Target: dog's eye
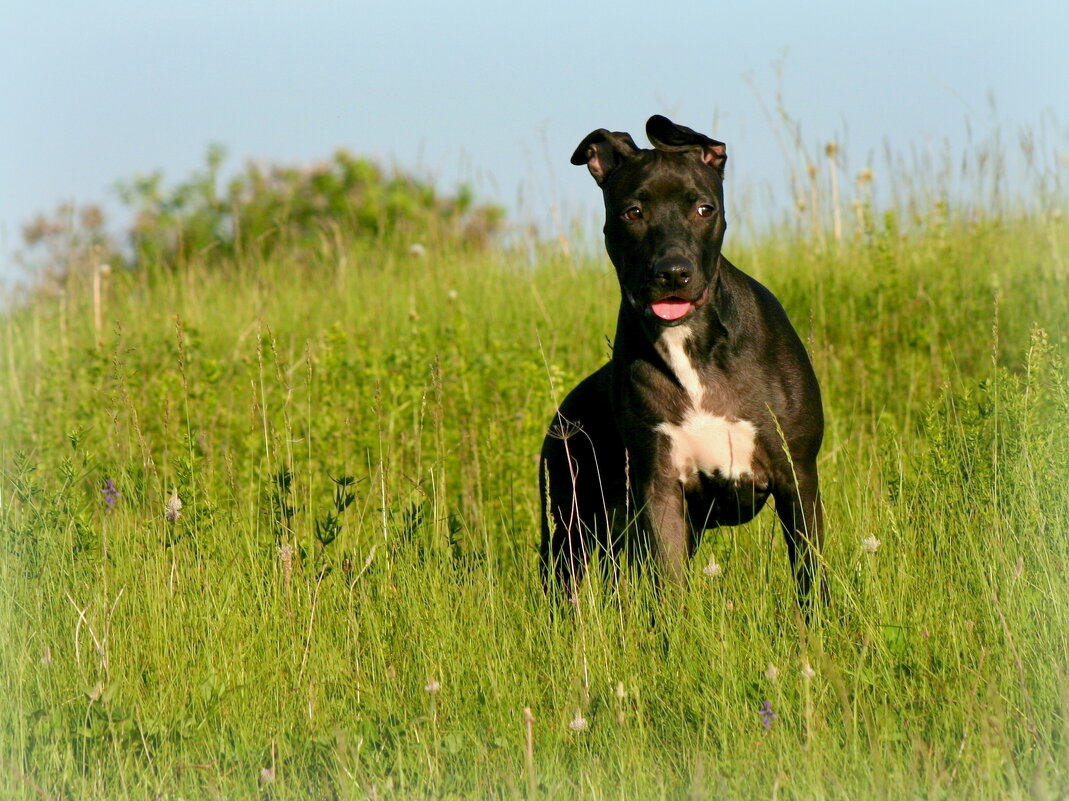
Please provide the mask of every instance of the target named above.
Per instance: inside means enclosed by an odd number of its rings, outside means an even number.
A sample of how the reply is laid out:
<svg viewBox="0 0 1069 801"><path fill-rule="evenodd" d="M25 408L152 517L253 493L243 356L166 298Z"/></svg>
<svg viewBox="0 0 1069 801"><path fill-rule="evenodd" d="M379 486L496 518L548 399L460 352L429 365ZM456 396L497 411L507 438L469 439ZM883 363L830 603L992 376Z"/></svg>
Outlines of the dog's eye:
<svg viewBox="0 0 1069 801"><path fill-rule="evenodd" d="M696 213L698 217L707 218L713 216L715 210L713 206L708 204L702 204L697 207Z"/></svg>
<svg viewBox="0 0 1069 801"><path fill-rule="evenodd" d="M641 209L637 207L632 207L623 212L623 218L628 221L636 221L642 218L643 216Z"/></svg>

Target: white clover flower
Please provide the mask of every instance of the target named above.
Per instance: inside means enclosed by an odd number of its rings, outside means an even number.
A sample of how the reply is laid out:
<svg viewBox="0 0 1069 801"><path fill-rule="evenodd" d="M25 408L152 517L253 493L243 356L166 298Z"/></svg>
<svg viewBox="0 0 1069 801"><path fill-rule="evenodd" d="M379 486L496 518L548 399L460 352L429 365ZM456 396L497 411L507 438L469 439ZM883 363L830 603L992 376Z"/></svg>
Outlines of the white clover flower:
<svg viewBox="0 0 1069 801"><path fill-rule="evenodd" d="M802 676L807 680L813 679L816 675L816 671L813 669L808 660L806 660L803 664L800 671Z"/></svg>
<svg viewBox="0 0 1069 801"><path fill-rule="evenodd" d="M440 684L436 679L431 679L425 686L425 690L432 695L437 693L441 688Z"/></svg>
<svg viewBox="0 0 1069 801"><path fill-rule="evenodd" d="M873 535L862 540L861 543L862 548L866 553L875 554L881 543L881 541Z"/></svg>
<svg viewBox="0 0 1069 801"><path fill-rule="evenodd" d="M620 700L624 699L627 695L626 690L622 681L620 681L616 684L615 691L615 696Z"/></svg>
<svg viewBox="0 0 1069 801"><path fill-rule="evenodd" d="M710 559L709 563L703 569L703 574L711 579L715 579L723 574L722 566L716 562L715 559Z"/></svg>
<svg viewBox="0 0 1069 801"><path fill-rule="evenodd" d="M587 729L589 725L587 719L583 717L580 711L577 711L575 716L569 724L569 728L573 731L577 732L581 732Z"/></svg>
<svg viewBox="0 0 1069 801"><path fill-rule="evenodd" d="M770 681L775 681L778 677L779 673L779 669L773 663L769 663L764 675Z"/></svg>
<svg viewBox="0 0 1069 801"><path fill-rule="evenodd" d="M265 785L273 783L275 780L275 769L272 767L265 767L260 771L259 778L260 785Z"/></svg>

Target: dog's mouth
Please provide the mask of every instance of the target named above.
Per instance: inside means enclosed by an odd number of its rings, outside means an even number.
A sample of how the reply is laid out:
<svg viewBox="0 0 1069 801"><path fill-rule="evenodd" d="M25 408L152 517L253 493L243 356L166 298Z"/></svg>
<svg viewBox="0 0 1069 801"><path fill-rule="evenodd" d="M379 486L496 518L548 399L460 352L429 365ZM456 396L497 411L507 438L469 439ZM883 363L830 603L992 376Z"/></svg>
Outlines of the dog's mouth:
<svg viewBox="0 0 1069 801"><path fill-rule="evenodd" d="M649 308L654 315L660 319L667 321L673 321L681 319L690 313L696 305L692 302L681 298L673 297L668 297L651 303Z"/></svg>
<svg viewBox="0 0 1069 801"><path fill-rule="evenodd" d="M662 321L672 323L681 321L706 302L709 290L705 290L697 300L690 300L676 296L671 296L659 299L650 303L648 309L653 316Z"/></svg>

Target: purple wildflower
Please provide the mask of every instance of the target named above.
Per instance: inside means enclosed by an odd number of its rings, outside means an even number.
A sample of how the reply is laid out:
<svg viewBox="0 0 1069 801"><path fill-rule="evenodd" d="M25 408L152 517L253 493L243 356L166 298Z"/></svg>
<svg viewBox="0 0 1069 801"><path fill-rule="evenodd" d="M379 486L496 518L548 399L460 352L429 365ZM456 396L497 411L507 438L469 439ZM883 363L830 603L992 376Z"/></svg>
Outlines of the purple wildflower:
<svg viewBox="0 0 1069 801"><path fill-rule="evenodd" d="M773 711L769 700L765 700L763 705L760 711L761 721L766 730L771 728L774 721L779 717Z"/></svg>
<svg viewBox="0 0 1069 801"><path fill-rule="evenodd" d="M114 508L121 495L118 491L113 479L109 478L106 481L102 490L105 502L108 508Z"/></svg>

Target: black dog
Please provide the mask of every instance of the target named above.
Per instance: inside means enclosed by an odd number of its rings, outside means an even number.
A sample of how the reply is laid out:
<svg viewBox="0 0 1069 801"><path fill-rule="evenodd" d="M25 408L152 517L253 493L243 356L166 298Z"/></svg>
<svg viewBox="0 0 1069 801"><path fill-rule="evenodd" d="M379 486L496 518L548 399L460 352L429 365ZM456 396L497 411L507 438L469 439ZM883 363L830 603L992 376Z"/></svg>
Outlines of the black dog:
<svg viewBox="0 0 1069 801"><path fill-rule="evenodd" d="M823 435L823 415L819 387L805 349L779 302L767 289L732 265L720 254L726 226L723 201L724 144L656 115L645 128L654 149L638 149L629 134L598 129L582 140L570 161L586 165L603 192L606 212L605 243L618 276L622 295L611 361L581 382L565 399L543 444L539 476L543 507L541 554L544 576L573 592L594 546L615 553L624 546L641 555L652 551L664 574L679 579L705 528L748 522L772 495L784 533L802 607L807 609L811 586L817 577L823 526L816 461Z"/></svg>

